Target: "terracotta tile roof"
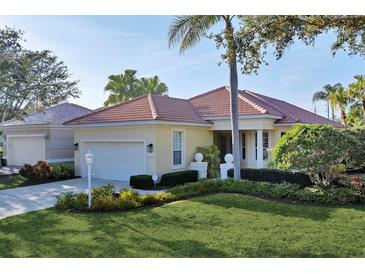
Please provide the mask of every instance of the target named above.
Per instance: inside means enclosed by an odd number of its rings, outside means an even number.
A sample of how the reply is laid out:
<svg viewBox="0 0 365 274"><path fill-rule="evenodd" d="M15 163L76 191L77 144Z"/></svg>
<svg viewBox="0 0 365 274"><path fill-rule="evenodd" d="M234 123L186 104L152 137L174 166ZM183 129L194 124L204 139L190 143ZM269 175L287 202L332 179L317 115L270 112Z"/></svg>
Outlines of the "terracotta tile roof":
<svg viewBox="0 0 365 274"><path fill-rule="evenodd" d="M342 125L336 122L321 116L315 114L311 112L284 101L273 98L252 92L245 92L251 94L259 100L268 104L269 104L283 114L283 118L277 121L276 120L276 124L291 123L312 123L325 124L329 124L335 127L343 127Z"/></svg>
<svg viewBox="0 0 365 274"><path fill-rule="evenodd" d="M338 123L283 101L246 90L239 90L239 115L262 115L262 114L279 116L275 124L294 123L310 123L329 124L338 127L343 127ZM191 98L189 100L196 108L199 115L203 117L211 117L230 116L230 106L229 89L226 87L221 87L216 89L215 89Z"/></svg>
<svg viewBox="0 0 365 274"><path fill-rule="evenodd" d="M129 101L105 108L101 108L91 113L69 121L64 124L76 124L105 123L135 121L149 121L154 120L184 122L189 123L202 123L207 124L208 117L219 117L230 116L230 90L226 87L221 87L188 99L179 99L166 96L150 95L144 95L136 98ZM312 123L329 124L338 127L342 127L342 125L286 102L246 90L239 90L238 113L243 116L248 115L252 116L259 115L270 115L276 120L275 124L296 123Z"/></svg>
<svg viewBox="0 0 365 274"><path fill-rule="evenodd" d="M126 102L114 105L114 106L99 109L89 114L66 122L67 125L79 124L102 123L122 122L133 121L149 121L154 120L199 123L206 124L210 123L201 118L195 113L194 108L188 100L173 98L167 96L149 95L144 95Z"/></svg>
<svg viewBox="0 0 365 274"><path fill-rule="evenodd" d="M189 100L195 108L198 115L202 117L230 116L230 103L229 90L225 87L221 87L216 89L194 97L190 98ZM242 97L240 101L239 99L238 110L240 115L247 115L264 114L266 109L263 109L259 106L243 98Z"/></svg>

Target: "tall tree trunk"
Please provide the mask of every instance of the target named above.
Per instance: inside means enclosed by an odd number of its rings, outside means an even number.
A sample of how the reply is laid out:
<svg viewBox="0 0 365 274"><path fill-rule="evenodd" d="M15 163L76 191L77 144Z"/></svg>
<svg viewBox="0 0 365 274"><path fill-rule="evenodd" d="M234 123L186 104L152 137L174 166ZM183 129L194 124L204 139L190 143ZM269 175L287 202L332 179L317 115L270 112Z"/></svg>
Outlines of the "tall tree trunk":
<svg viewBox="0 0 365 274"><path fill-rule="evenodd" d="M363 125L365 125L365 100L363 100L362 103L363 117Z"/></svg>
<svg viewBox="0 0 365 274"><path fill-rule="evenodd" d="M230 100L231 118L232 140L232 147L234 170L234 179L237 180L241 179L240 172L240 160L239 137L238 109L238 78L237 71L236 50L236 46L234 40L233 31L233 27L228 19L226 22L226 34L227 45L228 61L230 72Z"/></svg>
<svg viewBox="0 0 365 274"><path fill-rule="evenodd" d="M344 109L340 109L340 117L343 125L346 126L346 114Z"/></svg>
<svg viewBox="0 0 365 274"><path fill-rule="evenodd" d="M330 119L330 114L329 103L327 100L327 118Z"/></svg>
<svg viewBox="0 0 365 274"><path fill-rule="evenodd" d="M332 121L335 121L334 109L331 105L332 119Z"/></svg>

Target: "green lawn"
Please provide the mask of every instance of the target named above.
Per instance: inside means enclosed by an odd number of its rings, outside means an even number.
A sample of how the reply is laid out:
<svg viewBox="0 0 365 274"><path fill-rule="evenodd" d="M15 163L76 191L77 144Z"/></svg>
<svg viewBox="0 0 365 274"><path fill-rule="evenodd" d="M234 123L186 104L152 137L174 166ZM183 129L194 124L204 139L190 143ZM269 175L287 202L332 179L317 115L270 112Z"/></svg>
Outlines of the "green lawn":
<svg viewBox="0 0 365 274"><path fill-rule="evenodd" d="M342 208L288 204L254 198L237 194L215 194L169 204L161 207L127 212L101 213L72 213L60 212L53 209L35 212L0 220L0 257L7 257L365 257L365 206Z"/></svg>
<svg viewBox="0 0 365 274"><path fill-rule="evenodd" d="M0 190L19 187L24 183L25 180L26 179L20 176L14 175L16 176L4 176L0 177Z"/></svg>

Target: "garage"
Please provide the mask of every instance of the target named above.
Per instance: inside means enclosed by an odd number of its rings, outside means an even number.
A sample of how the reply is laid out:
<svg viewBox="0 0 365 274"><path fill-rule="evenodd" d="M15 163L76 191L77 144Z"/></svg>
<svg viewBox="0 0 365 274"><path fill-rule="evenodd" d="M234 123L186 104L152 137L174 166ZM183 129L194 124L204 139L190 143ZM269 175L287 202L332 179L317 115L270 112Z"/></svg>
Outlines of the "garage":
<svg viewBox="0 0 365 274"><path fill-rule="evenodd" d="M8 136L7 146L8 154L8 165L24 165L25 163L30 164L35 164L37 161L45 159L45 143L44 136Z"/></svg>
<svg viewBox="0 0 365 274"><path fill-rule="evenodd" d="M83 157L88 150L93 154L94 160L92 167L92 175L99 178L128 181L131 175L144 174L146 173L146 155L144 141L135 141L87 141L82 143L82 152L81 157ZM81 174L83 177L87 177L87 168L84 159L80 159L82 163Z"/></svg>

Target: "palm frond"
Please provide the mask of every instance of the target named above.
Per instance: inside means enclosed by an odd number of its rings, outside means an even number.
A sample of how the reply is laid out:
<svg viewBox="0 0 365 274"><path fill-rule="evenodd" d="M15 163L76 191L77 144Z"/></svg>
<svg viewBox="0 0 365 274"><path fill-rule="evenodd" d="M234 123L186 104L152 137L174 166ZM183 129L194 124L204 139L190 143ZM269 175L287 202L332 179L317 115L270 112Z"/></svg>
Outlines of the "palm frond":
<svg viewBox="0 0 365 274"><path fill-rule="evenodd" d="M188 49L194 46L206 35L210 28L222 19L222 16L191 15L185 15L181 16L176 16L174 20L171 24L169 28L168 35L168 41L169 47L180 43L180 53L184 52Z"/></svg>

